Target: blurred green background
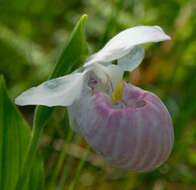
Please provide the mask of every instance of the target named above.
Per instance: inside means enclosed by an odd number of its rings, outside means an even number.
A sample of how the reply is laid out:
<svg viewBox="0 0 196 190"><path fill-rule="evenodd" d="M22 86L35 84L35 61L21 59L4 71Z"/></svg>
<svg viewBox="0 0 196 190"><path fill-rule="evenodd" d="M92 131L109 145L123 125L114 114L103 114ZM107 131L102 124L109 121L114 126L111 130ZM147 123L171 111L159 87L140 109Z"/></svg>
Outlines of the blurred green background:
<svg viewBox="0 0 196 190"><path fill-rule="evenodd" d="M128 80L134 84L157 94L164 102L172 115L175 133L175 143L173 151L168 161L158 169L152 172L144 173L124 172L113 168L100 157L91 150L89 151L86 143L83 138L69 129L67 114L65 108L57 108L51 120L45 129L40 141L40 152L44 160L45 174L45 190L52 189L62 190L75 185L76 190L133 190L192 190L196 189L196 4L195 0L108 0L57 0L53 1L45 0L0 0L0 73L4 75L10 97L13 99L23 91L42 82L47 79L51 72L62 47L80 16L84 13L88 14L86 26L86 36L89 46L89 54L98 50L113 36L124 29L138 25L159 25L172 37L171 41L145 45L146 55L142 65L129 75ZM33 105L19 108L28 122L32 124L34 109Z"/></svg>

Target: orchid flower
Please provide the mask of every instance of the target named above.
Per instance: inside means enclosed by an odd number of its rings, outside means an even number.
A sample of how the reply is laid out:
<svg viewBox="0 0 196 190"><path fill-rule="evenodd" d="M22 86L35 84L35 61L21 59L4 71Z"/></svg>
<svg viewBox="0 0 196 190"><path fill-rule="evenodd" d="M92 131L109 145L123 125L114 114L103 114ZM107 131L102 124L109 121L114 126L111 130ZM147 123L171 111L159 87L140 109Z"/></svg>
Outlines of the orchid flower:
<svg viewBox="0 0 196 190"><path fill-rule="evenodd" d="M123 77L124 71L131 71L138 67L144 57L144 48L139 45L150 42L158 42L171 39L159 26L137 26L124 30L115 36L99 51L90 57L84 65L79 69L68 75L47 81L22 93L19 97L16 98L15 103L19 105L34 105L57 106L66 106L68 110L70 122L70 126L77 132L81 133L94 150L101 155L115 167L133 171L148 171L159 167L168 157L172 149L174 139L172 123L170 116L166 108L159 98L150 92L141 89L123 81ZM112 64L113 60L117 60L117 65Z"/></svg>

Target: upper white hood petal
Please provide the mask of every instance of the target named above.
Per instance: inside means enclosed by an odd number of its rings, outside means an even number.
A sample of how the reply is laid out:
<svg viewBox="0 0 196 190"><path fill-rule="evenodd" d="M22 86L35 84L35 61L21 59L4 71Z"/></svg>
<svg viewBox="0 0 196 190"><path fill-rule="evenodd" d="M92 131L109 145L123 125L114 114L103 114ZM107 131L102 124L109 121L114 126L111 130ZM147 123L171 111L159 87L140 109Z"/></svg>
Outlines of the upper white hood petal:
<svg viewBox="0 0 196 190"><path fill-rule="evenodd" d="M35 105L56 106L70 106L75 100L79 98L83 87L84 75L86 73L82 72L84 73L76 73L68 75L51 80L47 81L36 87L31 88L23 93L15 99L15 103L19 105Z"/></svg>
<svg viewBox="0 0 196 190"><path fill-rule="evenodd" d="M150 42L157 42L166 40L170 40L170 37L166 34L164 32L159 26L138 26L124 30L115 36L98 52L90 57L89 62L88 60L84 66L87 66L97 62L99 63L104 62L109 62L118 59L123 56L129 53L131 49L138 45Z"/></svg>

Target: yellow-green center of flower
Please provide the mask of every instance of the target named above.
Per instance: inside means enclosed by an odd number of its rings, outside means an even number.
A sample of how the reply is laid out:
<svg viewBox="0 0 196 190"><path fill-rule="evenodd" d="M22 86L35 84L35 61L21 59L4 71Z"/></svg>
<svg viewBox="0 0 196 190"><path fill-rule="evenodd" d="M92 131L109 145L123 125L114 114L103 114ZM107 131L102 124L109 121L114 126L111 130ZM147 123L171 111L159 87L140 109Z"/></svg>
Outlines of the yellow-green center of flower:
<svg viewBox="0 0 196 190"><path fill-rule="evenodd" d="M115 88L112 90L111 99L112 97L112 102L115 103L119 100L123 99L122 98L123 90L123 82L124 81L121 80L117 81Z"/></svg>

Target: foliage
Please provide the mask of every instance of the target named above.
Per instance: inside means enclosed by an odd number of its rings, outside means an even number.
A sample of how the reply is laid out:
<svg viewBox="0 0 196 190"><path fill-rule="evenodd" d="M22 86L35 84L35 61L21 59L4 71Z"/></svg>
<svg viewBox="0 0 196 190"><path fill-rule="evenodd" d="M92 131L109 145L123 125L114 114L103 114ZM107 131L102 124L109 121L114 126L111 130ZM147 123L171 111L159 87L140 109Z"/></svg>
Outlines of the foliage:
<svg viewBox="0 0 196 190"><path fill-rule="evenodd" d="M4 190L14 189L18 178L21 172L22 164L27 147L30 137L30 129L29 127L18 112L15 107L10 100L6 92L3 78L1 75L0 80L0 146L0 153L1 151L0 160L0 189L6 189ZM33 165L32 169L29 174L25 174L28 176L25 182L25 189L34 190L43 190L43 164L41 160L39 155L36 155L36 157L33 161Z"/></svg>

